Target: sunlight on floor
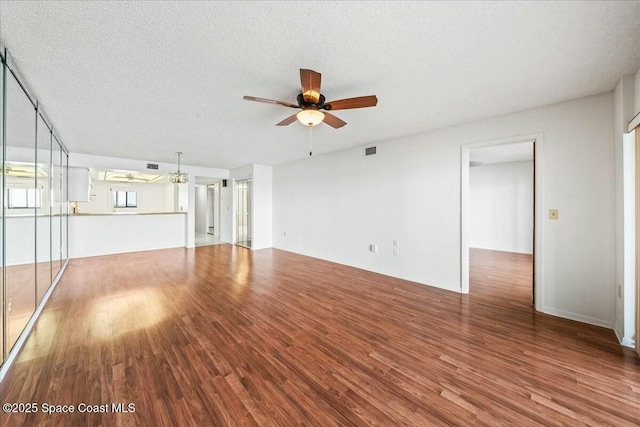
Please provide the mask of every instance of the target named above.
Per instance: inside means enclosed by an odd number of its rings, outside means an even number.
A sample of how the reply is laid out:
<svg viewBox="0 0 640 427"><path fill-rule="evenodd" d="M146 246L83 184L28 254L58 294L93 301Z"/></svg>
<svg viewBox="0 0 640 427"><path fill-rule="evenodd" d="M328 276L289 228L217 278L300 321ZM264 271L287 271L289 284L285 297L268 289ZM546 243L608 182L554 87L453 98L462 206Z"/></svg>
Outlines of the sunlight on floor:
<svg viewBox="0 0 640 427"><path fill-rule="evenodd" d="M159 290L151 288L145 288L124 292L117 295L101 298L94 303L91 312L93 319L93 326L90 339L110 339L115 336L141 329L149 328L163 320L167 315L166 305Z"/></svg>

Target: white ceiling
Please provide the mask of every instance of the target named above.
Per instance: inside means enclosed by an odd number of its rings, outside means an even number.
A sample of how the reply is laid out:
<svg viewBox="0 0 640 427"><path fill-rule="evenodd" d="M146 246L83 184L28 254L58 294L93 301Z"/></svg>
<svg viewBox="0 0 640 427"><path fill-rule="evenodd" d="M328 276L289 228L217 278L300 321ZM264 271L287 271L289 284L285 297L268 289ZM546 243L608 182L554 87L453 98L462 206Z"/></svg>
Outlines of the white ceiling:
<svg viewBox="0 0 640 427"><path fill-rule="evenodd" d="M376 108L334 112L349 124L337 130L321 124L313 130L314 154L357 146L455 124L613 90L620 77L640 68L640 2L119 2L2 2L0 6L0 43L6 47L70 151L152 161L175 162L175 151L184 151L183 164L227 168L256 163L272 165L308 156L308 130L298 123L282 128L273 125L293 113L289 108L241 100L244 94L293 102L299 90L299 67L322 72L322 92L328 100L374 94L380 99Z"/></svg>

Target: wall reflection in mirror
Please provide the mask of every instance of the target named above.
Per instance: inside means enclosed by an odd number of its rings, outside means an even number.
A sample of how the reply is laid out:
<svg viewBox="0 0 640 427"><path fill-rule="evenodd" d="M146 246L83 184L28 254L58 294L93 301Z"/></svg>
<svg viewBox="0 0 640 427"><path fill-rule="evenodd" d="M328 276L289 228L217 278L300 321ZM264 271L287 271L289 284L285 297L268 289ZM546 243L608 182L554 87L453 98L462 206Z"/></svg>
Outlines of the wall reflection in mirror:
<svg viewBox="0 0 640 427"><path fill-rule="evenodd" d="M0 180L3 196L0 201L2 224L0 230L1 272L0 276L2 311L0 328L3 364L68 258L67 243L68 209L67 187L68 153L46 119L37 102L29 96L14 74L10 58L6 61L6 50L0 57L2 61L2 82L0 86L1 156L1 169Z"/></svg>

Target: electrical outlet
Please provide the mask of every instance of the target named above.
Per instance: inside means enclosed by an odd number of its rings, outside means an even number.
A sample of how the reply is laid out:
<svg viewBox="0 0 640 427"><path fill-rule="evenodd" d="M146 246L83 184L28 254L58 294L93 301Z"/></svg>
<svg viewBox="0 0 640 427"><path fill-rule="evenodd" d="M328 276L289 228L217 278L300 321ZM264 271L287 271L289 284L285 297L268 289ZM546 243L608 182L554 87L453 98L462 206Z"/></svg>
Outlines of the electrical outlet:
<svg viewBox="0 0 640 427"><path fill-rule="evenodd" d="M393 250L393 255L396 256L399 254L399 251L397 247L394 247Z"/></svg>
<svg viewBox="0 0 640 427"><path fill-rule="evenodd" d="M549 209L549 219L553 220L557 220L558 218L558 209Z"/></svg>

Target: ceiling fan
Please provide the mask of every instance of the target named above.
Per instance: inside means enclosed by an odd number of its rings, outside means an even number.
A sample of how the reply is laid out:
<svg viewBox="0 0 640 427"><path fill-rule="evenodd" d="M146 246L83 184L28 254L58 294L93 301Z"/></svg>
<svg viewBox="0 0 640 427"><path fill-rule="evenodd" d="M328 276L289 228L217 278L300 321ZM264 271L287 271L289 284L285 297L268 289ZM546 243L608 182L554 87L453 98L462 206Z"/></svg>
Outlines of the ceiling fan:
<svg viewBox="0 0 640 427"><path fill-rule="evenodd" d="M250 96L244 96L243 99L252 101L275 104L302 110L276 124L276 126L285 126L290 124L297 120L307 126L311 127L323 122L336 129L348 124L346 122L327 112L331 110L353 109L357 108L372 107L377 105L377 97L374 95L350 98L327 102L325 102L325 97L320 93L321 81L321 74L315 71L307 69L300 69L300 73L302 92L297 95L297 104L286 102Z"/></svg>

